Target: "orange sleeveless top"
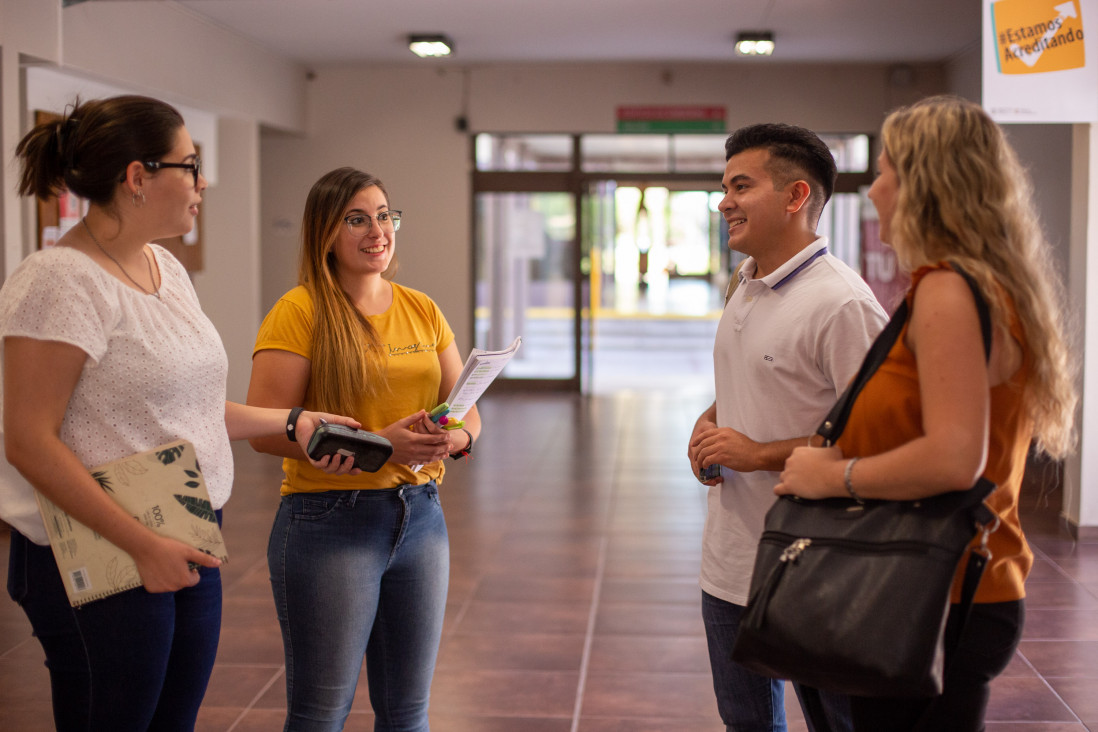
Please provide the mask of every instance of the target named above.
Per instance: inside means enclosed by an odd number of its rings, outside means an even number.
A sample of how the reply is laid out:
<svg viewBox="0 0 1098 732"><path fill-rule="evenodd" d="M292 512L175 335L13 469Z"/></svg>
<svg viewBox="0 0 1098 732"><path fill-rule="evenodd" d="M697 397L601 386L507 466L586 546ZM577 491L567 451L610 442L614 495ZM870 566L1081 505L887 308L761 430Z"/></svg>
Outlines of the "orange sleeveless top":
<svg viewBox="0 0 1098 732"><path fill-rule="evenodd" d="M1008 381L990 389L990 438L987 464L983 475L998 486L985 502L1000 516L1001 524L988 540L992 556L976 593L975 601L985 603L1019 600L1025 596L1024 583L1033 562L1033 555L1022 532L1018 512L1019 495L1033 426L1023 407L1023 392L1031 367L1031 357L1011 305L1011 333L1023 348L1023 365ZM910 317L887 358L856 399L846 426L837 443L846 457L866 457L886 452L922 435L921 401L915 355L904 344ZM912 311L915 290L928 272L948 266L941 264L916 270L906 297ZM960 584L958 575L953 586L953 602L959 601ZM968 557L967 551L958 569L963 569Z"/></svg>

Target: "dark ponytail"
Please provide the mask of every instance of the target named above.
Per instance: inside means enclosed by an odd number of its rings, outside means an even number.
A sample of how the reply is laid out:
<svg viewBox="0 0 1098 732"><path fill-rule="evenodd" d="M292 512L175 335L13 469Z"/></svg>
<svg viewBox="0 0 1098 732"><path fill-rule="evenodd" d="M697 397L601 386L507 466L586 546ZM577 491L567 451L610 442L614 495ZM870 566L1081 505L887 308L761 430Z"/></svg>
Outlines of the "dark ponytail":
<svg viewBox="0 0 1098 732"><path fill-rule="evenodd" d="M144 96L128 95L80 103L79 98L62 118L37 125L21 140L16 149L16 157L22 161L22 171L18 190L20 195L33 195L45 199L65 189L100 206L109 206L128 165L135 161L156 161L167 155L175 145L177 131L183 126L183 118L175 108L161 101Z"/></svg>

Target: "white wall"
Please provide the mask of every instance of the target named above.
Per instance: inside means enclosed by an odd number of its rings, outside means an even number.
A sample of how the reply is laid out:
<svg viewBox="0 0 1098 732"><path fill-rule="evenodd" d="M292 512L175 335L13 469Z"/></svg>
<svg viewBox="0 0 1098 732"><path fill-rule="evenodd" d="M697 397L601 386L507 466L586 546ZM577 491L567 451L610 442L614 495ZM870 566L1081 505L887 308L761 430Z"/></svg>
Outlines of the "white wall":
<svg viewBox="0 0 1098 732"><path fill-rule="evenodd" d="M125 93L145 93L175 104L183 114L195 140L202 145L205 172L210 182L201 216L204 239L205 267L193 278L204 308L221 334L230 356L229 398L244 399L250 368L251 346L260 321L259 150L260 127L297 131L304 130L306 71L300 64L278 57L170 2L87 2L61 10L60 0L0 0L0 116L6 164L0 171L3 188L3 229L4 273L34 248L36 223L33 203L15 197L17 167L11 162L15 145L29 127L36 108L60 112L78 94L84 98Z"/></svg>
<svg viewBox="0 0 1098 732"><path fill-rule="evenodd" d="M245 401L250 374L251 354L261 315L260 304L259 189L260 159L259 130L254 121L223 116L219 120L218 132L221 154L221 171L218 184L207 189L201 209L204 245L204 269L193 276L193 282L203 307L219 331L229 357L228 398L235 401Z"/></svg>
<svg viewBox="0 0 1098 732"><path fill-rule="evenodd" d="M177 103L262 121L266 125L289 130L301 130L304 126L304 96L306 71L302 65L274 54L174 3L101 0L81 3L64 9L62 22L63 66L72 73L81 73L118 82L123 80L130 89ZM59 0L19 0L33 3Z"/></svg>
<svg viewBox="0 0 1098 732"><path fill-rule="evenodd" d="M1098 209L1098 124L1079 124L1073 126L1073 156L1070 173L1072 179L1069 290L1073 303L1077 306L1082 331L1080 338L1082 395L1079 412L1080 440L1078 454L1066 462L1064 512L1073 522L1082 527L1090 527L1088 533L1092 536L1098 532L1098 453L1088 448L1098 430L1098 291L1087 284L1098 281L1098 256L1094 256L1098 242L1098 216L1093 215Z"/></svg>

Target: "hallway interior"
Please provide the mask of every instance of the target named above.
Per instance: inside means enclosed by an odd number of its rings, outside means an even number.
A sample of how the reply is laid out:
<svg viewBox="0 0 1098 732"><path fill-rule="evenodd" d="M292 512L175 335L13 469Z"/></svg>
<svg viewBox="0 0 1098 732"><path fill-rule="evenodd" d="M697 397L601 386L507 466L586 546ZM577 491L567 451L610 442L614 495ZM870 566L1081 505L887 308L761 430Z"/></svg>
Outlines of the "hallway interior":
<svg viewBox="0 0 1098 732"><path fill-rule="evenodd" d="M704 380L683 390L641 389L588 397L550 393L487 395L480 404L486 428L469 463L450 463L441 492L453 549L449 602L431 702L433 732L716 732L721 729L711 687L697 581L705 493L686 467L686 443L696 417L712 400ZM1043 469L1037 468L1023 498L1024 524L1038 559L1029 581L1026 634L1014 662L994 684L987 728L992 732L1080 732L1098 729L1098 540L1073 542L1057 517L1060 490L1041 493ZM269 588L265 549L280 477L279 461L238 443L234 496L225 509L224 531L231 558L223 570L225 607L219 656L197 729L203 732L268 732L281 728L285 699L281 641ZM5 594L0 601L0 730L43 732L51 729L48 678L41 651L22 612ZM363 676L347 730L372 730L372 719ZM805 732L792 692L787 696L791 732ZM0 559L6 567L8 535L0 531ZM665 380L685 380L682 374L666 373Z"/></svg>

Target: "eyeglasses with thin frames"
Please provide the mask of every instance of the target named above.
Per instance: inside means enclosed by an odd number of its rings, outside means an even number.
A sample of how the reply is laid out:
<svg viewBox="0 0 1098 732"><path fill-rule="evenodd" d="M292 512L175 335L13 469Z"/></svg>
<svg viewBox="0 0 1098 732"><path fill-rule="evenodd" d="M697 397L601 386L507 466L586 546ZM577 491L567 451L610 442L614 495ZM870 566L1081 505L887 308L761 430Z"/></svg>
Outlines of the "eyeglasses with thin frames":
<svg viewBox="0 0 1098 732"><path fill-rule="evenodd" d="M179 168L189 170L193 175L195 186L198 186L198 180L201 170L201 158L195 157L193 163L178 163L155 161L149 161L143 162L144 166L152 170L158 170L162 168Z"/></svg>
<svg viewBox="0 0 1098 732"><path fill-rule="evenodd" d="M349 231L353 236L361 238L367 235L372 227L373 222L375 219L382 230L393 232L399 230L402 212L398 210L381 211L373 217L363 213L352 213L343 219Z"/></svg>

